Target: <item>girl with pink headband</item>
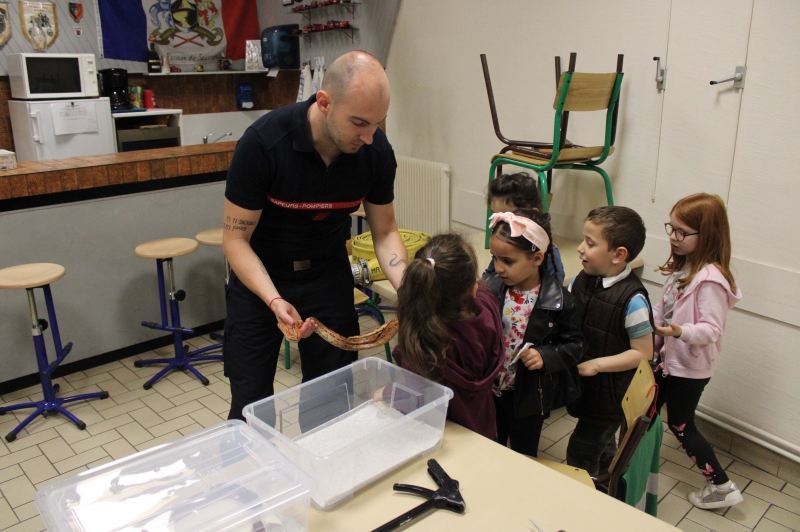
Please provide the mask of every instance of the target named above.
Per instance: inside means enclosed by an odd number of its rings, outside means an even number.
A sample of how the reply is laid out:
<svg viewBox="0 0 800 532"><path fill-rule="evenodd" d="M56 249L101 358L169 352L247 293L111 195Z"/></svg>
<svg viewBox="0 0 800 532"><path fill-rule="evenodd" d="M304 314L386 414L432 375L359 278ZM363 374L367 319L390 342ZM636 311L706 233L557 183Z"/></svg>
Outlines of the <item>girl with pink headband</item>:
<svg viewBox="0 0 800 532"><path fill-rule="evenodd" d="M577 364L586 347L582 333L580 313L571 295L544 267L545 260L552 260L552 241L549 215L533 210L518 210L514 212L497 212L490 219L491 232L490 245L496 272L485 275L483 279L496 298L501 310L505 353L503 370L496 380L493 389L499 442L523 454L537 456L541 429L551 410L562 407L578 398L580 391Z"/></svg>

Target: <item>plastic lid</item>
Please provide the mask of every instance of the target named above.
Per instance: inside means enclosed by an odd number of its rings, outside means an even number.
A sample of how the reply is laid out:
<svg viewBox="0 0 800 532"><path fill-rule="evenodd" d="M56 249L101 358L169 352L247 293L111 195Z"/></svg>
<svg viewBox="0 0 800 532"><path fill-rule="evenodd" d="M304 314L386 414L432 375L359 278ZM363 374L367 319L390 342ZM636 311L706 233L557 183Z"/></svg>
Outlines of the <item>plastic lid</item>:
<svg viewBox="0 0 800 532"><path fill-rule="evenodd" d="M50 531L102 531L151 532L163 530L186 532L251 530L254 523L282 523L285 530L297 529L297 508L307 513L298 520L306 521L311 487L310 479L256 432L241 421L229 421L164 445L130 456L49 484L36 493L36 503Z"/></svg>

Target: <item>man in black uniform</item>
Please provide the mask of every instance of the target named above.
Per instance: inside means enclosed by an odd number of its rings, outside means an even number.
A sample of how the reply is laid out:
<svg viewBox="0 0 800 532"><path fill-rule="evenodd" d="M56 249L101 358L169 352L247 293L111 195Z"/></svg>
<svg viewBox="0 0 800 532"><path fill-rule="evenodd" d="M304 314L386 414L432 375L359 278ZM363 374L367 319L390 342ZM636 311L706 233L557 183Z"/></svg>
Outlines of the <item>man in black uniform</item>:
<svg viewBox="0 0 800 532"><path fill-rule="evenodd" d="M389 86L382 65L366 52L350 52L335 60L326 73L321 90L309 100L275 110L260 118L245 132L237 146L227 176L224 222L224 251L232 269L226 297L227 307L224 347L224 364L233 395L229 419L242 419L242 407L273 394L273 381L283 336L276 324L278 319L288 325L312 316L340 334L350 336L359 334L358 319L353 306L353 281L345 246L345 227L349 227L350 215L363 202L379 263L394 288L399 286L408 257L396 224L393 205L396 162L391 145L377 125L386 117L389 105ZM306 320L301 329L300 355L304 382L356 361L356 353L337 349L313 334L316 325Z"/></svg>

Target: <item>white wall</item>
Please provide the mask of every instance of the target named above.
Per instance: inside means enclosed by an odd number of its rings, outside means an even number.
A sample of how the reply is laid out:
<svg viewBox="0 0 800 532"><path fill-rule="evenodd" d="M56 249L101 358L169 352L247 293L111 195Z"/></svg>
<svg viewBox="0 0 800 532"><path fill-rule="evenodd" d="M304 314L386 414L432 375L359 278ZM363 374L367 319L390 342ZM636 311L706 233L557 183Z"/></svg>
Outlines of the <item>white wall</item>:
<svg viewBox="0 0 800 532"><path fill-rule="evenodd" d="M503 147L494 135L478 54L487 53L503 133L510 138L548 141L552 136L554 82L553 56L559 54L565 65L570 52L578 52L578 71L613 71L617 52L626 54L616 151L603 166L612 177L616 204L629 206L641 213L649 229L644 274L652 294L658 295L663 278L652 271L669 254L662 226L674 201L713 182L713 191L729 201L736 271L746 298L730 315L723 360L703 397L704 403L769 434L800 457L800 369L791 349L800 343L800 280L797 266L800 253L795 243L800 237L795 205L799 190L791 155L800 151L800 99L789 87L800 66L800 4L791 1L741 0L698 7L686 0L596 2L577 0L557 2L510 0L475 2L405 0L401 6L387 70L392 88L392 102L386 127L397 154L449 163L452 169L453 225L483 228L485 208L484 195L491 156ZM605 203L601 181L590 174L560 171L554 177L552 216L557 234L578 238L584 215L592 208ZM572 114L569 140L594 145L602 128L602 117L586 119ZM732 75L735 63L749 66L745 91L709 86L707 81ZM666 92L656 90L654 56L661 56L668 68ZM707 114L700 117L683 108L695 105ZM713 121L724 113L725 125Z"/></svg>
<svg viewBox="0 0 800 532"><path fill-rule="evenodd" d="M237 141L251 124L269 111L263 110L255 110L253 111L240 111L220 113L190 114L183 114L182 119L181 135L182 145L202 144L204 136L211 135L208 140L213 142L229 131L232 135L222 138L221 142Z"/></svg>

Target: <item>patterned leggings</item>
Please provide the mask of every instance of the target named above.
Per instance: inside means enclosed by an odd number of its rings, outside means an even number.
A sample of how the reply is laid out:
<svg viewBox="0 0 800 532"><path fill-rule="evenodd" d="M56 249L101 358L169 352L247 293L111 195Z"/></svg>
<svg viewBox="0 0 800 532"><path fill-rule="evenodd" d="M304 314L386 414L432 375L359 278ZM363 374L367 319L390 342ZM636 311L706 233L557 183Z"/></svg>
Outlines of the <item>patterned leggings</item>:
<svg viewBox="0 0 800 532"><path fill-rule="evenodd" d="M710 378L702 379L693 379L671 376L663 376L661 370L656 370L655 375L655 380L659 387L657 405L659 411L666 402L668 425L671 431L681 443L687 454L703 473L707 481L717 485L726 483L729 479L720 464L711 446L699 432L694 421L695 411L702 393Z"/></svg>

